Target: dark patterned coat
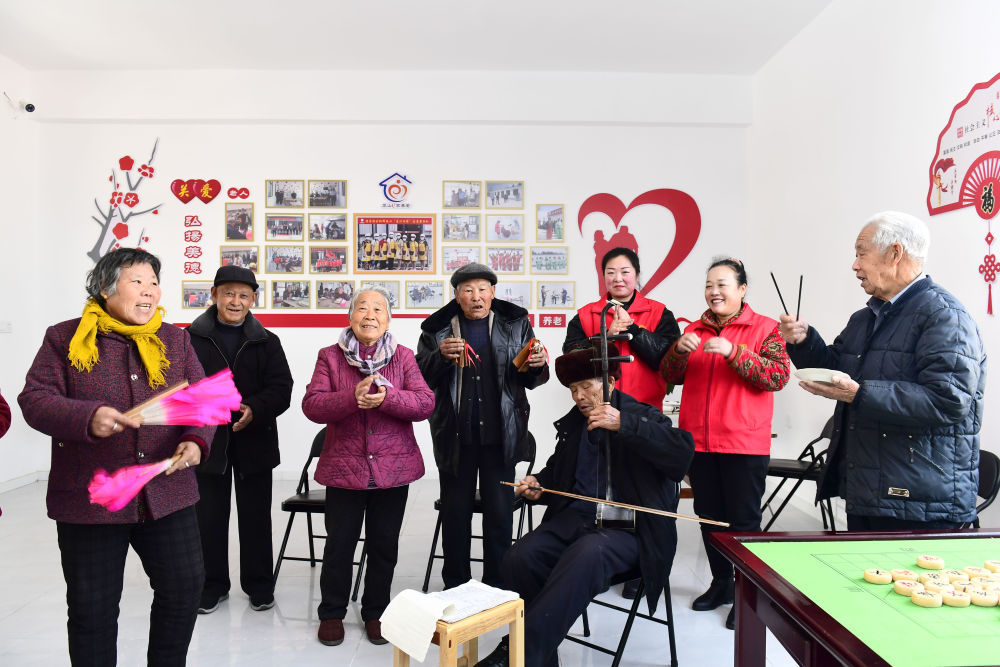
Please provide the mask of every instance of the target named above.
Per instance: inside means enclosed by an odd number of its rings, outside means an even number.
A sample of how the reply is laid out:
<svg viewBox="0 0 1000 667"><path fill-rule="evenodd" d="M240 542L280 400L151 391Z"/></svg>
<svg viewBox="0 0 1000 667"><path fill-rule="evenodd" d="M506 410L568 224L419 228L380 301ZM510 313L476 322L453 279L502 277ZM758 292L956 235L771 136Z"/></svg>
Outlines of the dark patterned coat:
<svg viewBox="0 0 1000 667"><path fill-rule="evenodd" d="M18 399L24 419L32 428L51 437L51 467L48 480L47 505L49 517L58 521L90 524L133 523L138 521L138 499L143 497L148 517L158 519L196 503L199 497L193 468L179 471L168 477L161 474L149 482L139 496L118 512L110 512L100 505L90 503L87 486L98 468L110 473L127 466L157 462L171 457L181 441L193 441L201 447L203 460L207 455L215 427L151 426L124 430L106 438L94 438L89 433L89 424L98 408L105 405L123 412L159 392L150 388L147 375L135 345L130 339L114 333L96 335L100 360L89 373L77 371L68 360L69 343L79 324L78 318L49 327L26 377L26 384ZM203 378L204 373L186 332L165 322L156 334L165 345L170 365L164 372L167 387L186 379L192 383Z"/></svg>
<svg viewBox="0 0 1000 667"><path fill-rule="evenodd" d="M370 475L379 488L388 488L409 484L424 475L424 463L412 429L412 423L426 419L434 408L434 396L418 369L412 350L398 344L391 361L378 372L392 383L381 405L374 409L359 409L355 396L356 385L366 376L348 363L342 350L336 344L320 350L313 375L302 402L303 414L312 421L328 425L324 445L315 473L316 482L331 487L359 490L368 488Z"/></svg>

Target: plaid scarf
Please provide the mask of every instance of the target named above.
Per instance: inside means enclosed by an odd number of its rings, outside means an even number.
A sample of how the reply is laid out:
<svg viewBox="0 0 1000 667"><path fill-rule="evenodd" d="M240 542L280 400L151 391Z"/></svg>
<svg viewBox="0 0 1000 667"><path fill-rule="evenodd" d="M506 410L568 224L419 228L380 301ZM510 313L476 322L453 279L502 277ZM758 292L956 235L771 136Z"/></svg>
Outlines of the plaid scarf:
<svg viewBox="0 0 1000 667"><path fill-rule="evenodd" d="M397 343L391 333L387 331L376 341L374 359L360 359L359 348L359 342L351 328L347 327L343 331L338 342L338 346L342 349L348 363L353 367L358 368L364 375L376 375L375 384L379 386L393 387L392 383L377 372L390 363L395 352Z"/></svg>

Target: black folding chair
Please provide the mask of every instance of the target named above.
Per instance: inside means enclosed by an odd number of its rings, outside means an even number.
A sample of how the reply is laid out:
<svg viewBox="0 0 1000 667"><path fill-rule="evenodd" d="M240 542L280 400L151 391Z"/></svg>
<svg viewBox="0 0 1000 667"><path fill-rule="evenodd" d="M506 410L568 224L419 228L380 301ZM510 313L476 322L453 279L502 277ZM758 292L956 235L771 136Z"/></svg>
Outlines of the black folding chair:
<svg viewBox="0 0 1000 667"><path fill-rule="evenodd" d="M442 502L439 497L434 503L434 509L438 514L429 557L426 568L422 591L426 593L429 588L429 582L434 560L444 558L443 554L436 553L442 524L441 510ZM512 511L519 513L517 536L514 541L522 535L526 514L528 523L528 531L533 530L533 506L522 497L515 497ZM529 431L526 436L528 453L526 461L528 465L525 475L530 475L534 465L536 450L536 445L534 437ZM481 496L477 488L474 503L473 514L481 515L483 510ZM483 562L483 558L470 557L471 562ZM472 535L472 539L483 540L482 535Z"/></svg>
<svg viewBox="0 0 1000 667"><path fill-rule="evenodd" d="M281 509L290 513L283 540L276 562L273 577L276 583L282 560L304 561L309 562L311 567L322 561L322 557L317 558L314 540L327 539L327 535L314 533L312 518L313 514L325 515L325 487L311 491L309 481L313 460L318 458L321 454L327 430L325 426L314 438L309 455L303 467L295 494L282 502ZM305 513L308 530L309 557L284 555L296 513ZM361 580L366 558L366 545L363 544L359 559L352 564L358 567L352 594L352 602L357 600ZM364 543L365 537L359 540Z"/></svg>
<svg viewBox="0 0 1000 667"><path fill-rule="evenodd" d="M612 667L619 667L635 618L640 618L667 626L671 667L677 667L676 646L669 579L665 584L663 594L666 619L661 619L638 610L644 598L644 582L640 579L638 590L629 608L604 601L594 597L591 603L625 613L627 617L616 648L611 648L599 645L570 634L565 635L565 639L582 645L613 657ZM623 583L636 579L642 575L637 571L633 571L612 580L612 585ZM582 616L584 637L590 637L590 625L587 613L585 610Z"/></svg>
<svg viewBox="0 0 1000 667"><path fill-rule="evenodd" d="M825 470L827 450L817 451L816 445L822 440L831 440L833 425L833 416L826 423L820 435L808 443L796 459L770 459L767 475L781 478L781 480L762 506L761 512L770 509L782 488L788 480L795 480L794 485L773 513L763 530L768 531L804 481L819 482ZM818 501L824 529L836 530L831 500Z"/></svg>
<svg viewBox="0 0 1000 667"><path fill-rule="evenodd" d="M977 505L977 516L973 521L962 524L962 528L980 528L979 514L993 503L1000 492L1000 460L995 453L980 449L979 484L977 495L984 501Z"/></svg>

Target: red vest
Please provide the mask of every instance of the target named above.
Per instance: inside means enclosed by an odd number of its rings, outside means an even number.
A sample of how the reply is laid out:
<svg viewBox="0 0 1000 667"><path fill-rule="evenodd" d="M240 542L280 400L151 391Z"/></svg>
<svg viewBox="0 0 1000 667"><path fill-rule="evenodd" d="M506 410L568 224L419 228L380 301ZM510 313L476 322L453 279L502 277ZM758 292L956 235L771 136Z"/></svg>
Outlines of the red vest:
<svg viewBox="0 0 1000 667"><path fill-rule="evenodd" d="M638 400L661 410L667 385L657 368L651 368L637 357L633 362L621 364L622 378L616 384L616 388ZM654 332L665 310L664 304L648 299L636 290L634 300L627 311L635 324ZM587 337L600 334L600 314L607 301L606 298L579 308L578 313L583 330ZM627 340L615 342L623 355L632 354ZM613 320L613 310L609 310L607 317L608 326Z"/></svg>
<svg viewBox="0 0 1000 667"><path fill-rule="evenodd" d="M770 454L774 393L753 387L737 374L722 355L704 352L700 346L689 357L684 378L678 427L690 432L694 438L696 451L705 452L765 455ZM731 341L734 346L745 345L751 350L758 352L764 340L775 328L777 321L755 313L747 304L736 320L723 328L719 335ZM704 341L718 334L699 320L686 327L684 333L694 332Z"/></svg>

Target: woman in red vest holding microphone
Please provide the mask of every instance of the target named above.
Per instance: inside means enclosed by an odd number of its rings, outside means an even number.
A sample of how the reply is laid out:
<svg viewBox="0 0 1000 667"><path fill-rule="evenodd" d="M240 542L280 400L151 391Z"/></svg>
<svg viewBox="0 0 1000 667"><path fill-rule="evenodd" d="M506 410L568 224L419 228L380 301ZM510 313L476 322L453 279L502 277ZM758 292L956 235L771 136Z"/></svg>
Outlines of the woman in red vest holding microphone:
<svg viewBox="0 0 1000 667"><path fill-rule="evenodd" d="M733 565L709 543L710 531L760 531L761 501L769 462L774 392L784 387L790 376L790 361L775 320L755 313L743 300L747 290L746 270L740 259L721 258L714 261L708 271L704 292L708 308L697 322L691 324L663 358L661 372L666 382L684 385L678 426L693 434L696 451L688 473L694 493L694 510L699 516L730 523L729 529L701 524L703 539L713 579L709 589L692 603L692 609L703 612L733 602ZM731 609L725 626L734 629L734 613Z"/></svg>

